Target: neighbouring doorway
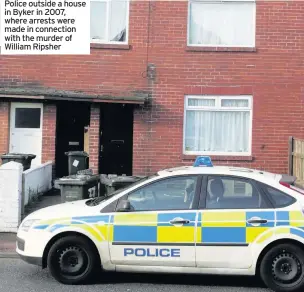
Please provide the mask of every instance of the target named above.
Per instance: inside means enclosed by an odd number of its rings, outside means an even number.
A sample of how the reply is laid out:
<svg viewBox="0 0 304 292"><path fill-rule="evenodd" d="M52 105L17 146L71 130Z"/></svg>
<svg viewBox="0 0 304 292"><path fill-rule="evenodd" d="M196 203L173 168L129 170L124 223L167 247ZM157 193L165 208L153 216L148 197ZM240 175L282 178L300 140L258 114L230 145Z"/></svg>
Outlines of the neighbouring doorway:
<svg viewBox="0 0 304 292"><path fill-rule="evenodd" d="M57 115L56 138L56 177L62 177L68 175L68 158L64 153L71 151L84 151L84 137L85 129L90 123L90 104L86 103L74 102L68 101L70 102L61 102L57 104Z"/></svg>
<svg viewBox="0 0 304 292"><path fill-rule="evenodd" d="M106 174L115 174L120 175L124 174L128 175L132 175L133 145L133 105L127 104L122 104L111 103L101 105L100 122L100 142L99 173Z"/></svg>

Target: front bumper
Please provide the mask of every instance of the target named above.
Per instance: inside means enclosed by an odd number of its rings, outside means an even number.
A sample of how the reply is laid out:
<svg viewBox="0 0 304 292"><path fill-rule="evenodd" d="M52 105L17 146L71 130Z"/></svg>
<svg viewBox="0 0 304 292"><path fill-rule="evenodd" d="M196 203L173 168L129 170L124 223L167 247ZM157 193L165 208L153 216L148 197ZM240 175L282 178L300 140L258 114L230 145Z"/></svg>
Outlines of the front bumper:
<svg viewBox="0 0 304 292"><path fill-rule="evenodd" d="M40 257L34 257L26 256L19 254L20 258L24 261L30 264L38 266L40 266L41 268L42 264L42 258Z"/></svg>
<svg viewBox="0 0 304 292"><path fill-rule="evenodd" d="M29 230L31 231L26 232L19 230L17 234L16 247L16 251L20 256L23 259L27 262L31 263L35 263L43 258L44 250L50 238L50 236L47 232L43 231Z"/></svg>

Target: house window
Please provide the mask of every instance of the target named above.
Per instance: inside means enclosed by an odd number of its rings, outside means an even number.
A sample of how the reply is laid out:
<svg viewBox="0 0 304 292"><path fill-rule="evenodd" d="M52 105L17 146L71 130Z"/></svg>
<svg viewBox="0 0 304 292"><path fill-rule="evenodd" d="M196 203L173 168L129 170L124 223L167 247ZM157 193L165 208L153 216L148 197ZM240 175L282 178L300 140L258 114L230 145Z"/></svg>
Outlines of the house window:
<svg viewBox="0 0 304 292"><path fill-rule="evenodd" d="M252 96L186 96L185 101L184 141L184 154L195 155L205 154L214 155L251 155L251 139L252 117Z"/></svg>
<svg viewBox="0 0 304 292"><path fill-rule="evenodd" d="M255 47L256 4L254 0L189 0L188 33L188 44L195 46L220 47Z"/></svg>
<svg viewBox="0 0 304 292"><path fill-rule="evenodd" d="M34 128L39 129L41 126L41 109L39 108L16 108L15 113L15 128Z"/></svg>
<svg viewBox="0 0 304 292"><path fill-rule="evenodd" d="M91 14L90 26L91 42L96 43L115 43L119 44L123 43L127 43L128 39L128 28L129 6L129 0L91 0L91 7L90 16Z"/></svg>

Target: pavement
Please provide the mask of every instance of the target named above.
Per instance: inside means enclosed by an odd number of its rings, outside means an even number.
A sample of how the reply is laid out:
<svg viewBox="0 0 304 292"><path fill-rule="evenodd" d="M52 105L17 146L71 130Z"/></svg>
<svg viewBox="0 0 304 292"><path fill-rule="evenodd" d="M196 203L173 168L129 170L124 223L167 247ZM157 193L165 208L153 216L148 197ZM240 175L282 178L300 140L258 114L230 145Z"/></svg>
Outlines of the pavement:
<svg viewBox="0 0 304 292"><path fill-rule="evenodd" d="M16 234L14 233L0 233L0 258L7 257L11 258L13 257L17 257L17 254L15 253L16 245Z"/></svg>
<svg viewBox="0 0 304 292"><path fill-rule="evenodd" d="M60 191L55 189L54 189L42 196L35 202L31 204L25 208L25 212L23 218L30 214L31 213L42 208L43 208L61 203ZM16 248L16 233L1 233L0 231L0 259L3 258L15 258L19 256L15 253Z"/></svg>
<svg viewBox="0 0 304 292"><path fill-rule="evenodd" d="M11 292L84 292L145 292L237 292L271 292L265 288L254 277L229 277L193 275L173 275L165 274L161 275L141 274L103 273L100 274L100 278L87 285L67 286L60 284L53 279L48 271L35 266L29 265L18 259L0 259L0 291Z"/></svg>

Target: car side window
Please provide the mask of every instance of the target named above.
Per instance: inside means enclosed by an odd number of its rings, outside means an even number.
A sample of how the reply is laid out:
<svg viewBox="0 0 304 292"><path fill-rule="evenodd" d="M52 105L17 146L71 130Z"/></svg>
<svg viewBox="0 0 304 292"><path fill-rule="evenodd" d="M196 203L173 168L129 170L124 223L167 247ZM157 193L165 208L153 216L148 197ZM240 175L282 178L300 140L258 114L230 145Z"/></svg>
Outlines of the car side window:
<svg viewBox="0 0 304 292"><path fill-rule="evenodd" d="M279 208L286 207L294 203L296 200L292 197L279 190L269 186L263 184L263 188L264 190L267 194L271 202L275 208Z"/></svg>
<svg viewBox="0 0 304 292"><path fill-rule="evenodd" d="M231 177L209 176L208 179L207 189L206 204L206 209L251 209L268 208L268 206L264 199L262 195L252 183L248 180L240 178L235 177Z"/></svg>
<svg viewBox="0 0 304 292"><path fill-rule="evenodd" d="M198 176L183 176L181 177L174 177L161 180L140 188L128 194L127 199L130 203L133 211L146 211L169 210L178 210L191 209L194 199Z"/></svg>

